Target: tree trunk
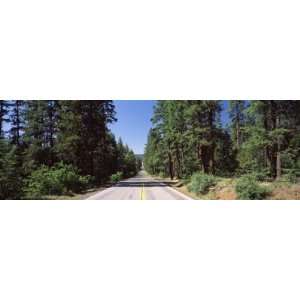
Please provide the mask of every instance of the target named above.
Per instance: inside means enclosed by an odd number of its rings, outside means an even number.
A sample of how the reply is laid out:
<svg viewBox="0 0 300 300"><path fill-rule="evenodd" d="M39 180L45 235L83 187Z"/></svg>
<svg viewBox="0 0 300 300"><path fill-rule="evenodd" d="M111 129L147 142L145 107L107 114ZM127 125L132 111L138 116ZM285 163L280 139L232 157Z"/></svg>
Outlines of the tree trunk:
<svg viewBox="0 0 300 300"><path fill-rule="evenodd" d="M184 151L184 147L182 143L181 146L181 154L182 168L182 172L185 172L185 160Z"/></svg>
<svg viewBox="0 0 300 300"><path fill-rule="evenodd" d="M264 111L264 127L267 133L271 132L276 129L276 120L277 112L276 101L270 100L266 100L266 105ZM270 174L271 172L271 176L274 180L276 178L277 153L277 144L273 142L272 141L272 145L270 145L266 146L266 150L267 164L269 166Z"/></svg>
<svg viewBox="0 0 300 300"><path fill-rule="evenodd" d="M214 154L215 150L215 146L214 143L211 147L209 155L210 156L209 163L209 170L210 174L214 174L215 172L215 163Z"/></svg>
<svg viewBox="0 0 300 300"><path fill-rule="evenodd" d="M173 168L173 164L172 157L170 152L168 152L168 158L169 162L168 164L169 170L169 174L172 181L174 177Z"/></svg>
<svg viewBox="0 0 300 300"><path fill-rule="evenodd" d="M20 101L17 101L16 104L16 145L19 146L20 144Z"/></svg>
<svg viewBox="0 0 300 300"><path fill-rule="evenodd" d="M236 125L236 140L237 144L236 146L239 151L240 145L240 122L238 117Z"/></svg>
<svg viewBox="0 0 300 300"><path fill-rule="evenodd" d="M281 175L281 152L280 154L281 148L281 141L280 136L278 136L277 141L277 145L276 162L276 179L280 179ZM280 128L280 119L278 114L277 113L276 122L276 127L277 129Z"/></svg>
<svg viewBox="0 0 300 300"><path fill-rule="evenodd" d="M209 161L207 155L208 157L207 153L208 147L206 146L200 145L199 150L200 148L200 153L202 165L203 172L205 173L209 173Z"/></svg>
<svg viewBox="0 0 300 300"><path fill-rule="evenodd" d="M177 178L179 178L180 180L182 172L181 161L179 150L179 148L177 144L176 147L176 152L177 168L176 167Z"/></svg>
<svg viewBox="0 0 300 300"><path fill-rule="evenodd" d="M213 111L211 108L209 111L209 120L208 118L209 124L209 141L211 145L209 148L209 172L212 174L214 174L215 170L215 161L214 157L215 147L215 143L214 138L215 140L213 124L214 120Z"/></svg>
<svg viewBox="0 0 300 300"><path fill-rule="evenodd" d="M89 153L90 159L90 166L89 171L88 173L93 176L94 176L94 155L93 151Z"/></svg>

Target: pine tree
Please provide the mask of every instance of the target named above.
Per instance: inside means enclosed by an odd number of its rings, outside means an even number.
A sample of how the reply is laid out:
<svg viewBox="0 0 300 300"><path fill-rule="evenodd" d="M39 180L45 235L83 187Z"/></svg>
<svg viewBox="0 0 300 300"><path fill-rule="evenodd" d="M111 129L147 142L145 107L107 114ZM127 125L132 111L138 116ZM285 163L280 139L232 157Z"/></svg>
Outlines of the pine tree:
<svg viewBox="0 0 300 300"><path fill-rule="evenodd" d="M19 147L22 143L23 145L22 137L25 127L25 108L26 104L25 101L19 100L17 100L12 103L12 111L10 117L10 129L9 131L10 135L11 143Z"/></svg>
<svg viewBox="0 0 300 300"><path fill-rule="evenodd" d="M231 120L231 126L233 139L235 140L235 146L238 151L243 141L243 133L242 131L245 124L245 111L247 107L246 101L240 100L232 100L230 101L229 102L229 116Z"/></svg>
<svg viewBox="0 0 300 300"><path fill-rule="evenodd" d="M47 165L52 166L58 161L56 144L57 144L58 123L59 121L60 116L59 114L60 110L60 106L59 101L53 100L47 100L46 103L46 108L44 125L45 125L44 129L45 141L46 146L48 150Z"/></svg>
<svg viewBox="0 0 300 300"><path fill-rule="evenodd" d="M186 119L187 117L189 135L192 142L197 150L197 154L201 169L206 173L214 174L216 170L215 169L215 155L218 133L220 130L218 126L219 118L219 114L221 110L219 101L188 101L189 106L187 110Z"/></svg>
<svg viewBox="0 0 300 300"><path fill-rule="evenodd" d="M24 140L27 146L26 153L25 166L25 172L28 173L32 171L32 169L36 168L43 164L46 164L45 159L46 154L45 151L44 126L45 115L46 107L46 102L42 101L36 101L32 100L27 102L26 118L25 127Z"/></svg>
<svg viewBox="0 0 300 300"><path fill-rule="evenodd" d="M220 127L220 115L221 107L219 101L158 101L154 109L153 122L154 128L150 131L147 145L145 151L145 167L152 173L162 172L161 165L165 171L171 178L187 176L198 170L202 170L207 173L233 172L236 167L235 153L232 150L232 144L229 136L225 130ZM243 116L239 116L241 123Z"/></svg>
<svg viewBox="0 0 300 300"><path fill-rule="evenodd" d="M58 129L58 122L59 114L57 101L37 101L31 100L33 101L28 101L25 116L26 120L24 128L24 140L27 145L26 156L27 156L26 163L26 168L30 169L35 168L44 164L45 165L52 166L57 161L56 148L56 133Z"/></svg>
<svg viewBox="0 0 300 300"><path fill-rule="evenodd" d="M165 149L162 146L162 138L159 133L157 129L155 129L151 128L148 135L147 143L145 148L144 159L144 166L147 172L154 175L154 174L169 175L170 175L169 164L168 158L166 155Z"/></svg>
<svg viewBox="0 0 300 300"><path fill-rule="evenodd" d="M57 149L59 159L63 161L68 164L71 164L75 166L80 169L84 163L83 161L82 163L84 144L82 128L81 109L81 105L80 101L60 101L60 108L59 113L60 117L58 122Z"/></svg>
<svg viewBox="0 0 300 300"><path fill-rule="evenodd" d="M112 101L104 100L106 101L61 101L58 142L58 149L60 158L66 162L74 164L81 170L82 174L93 175L99 183L103 178L103 176L108 176L109 172L105 169L106 165L104 159L107 154L107 141L111 141L112 138L108 129L108 124L116 121L115 114L115 109Z"/></svg>
<svg viewBox="0 0 300 300"><path fill-rule="evenodd" d="M298 101L259 100L251 102L248 112L250 121L245 130L247 137L246 142L241 152L242 164L244 166L248 165L247 170L266 170L270 177L280 179L284 165L282 165L282 155L286 156L286 153L290 153L291 147L291 141L297 136L299 131L297 127L298 119L299 105Z"/></svg>
<svg viewBox="0 0 300 300"><path fill-rule="evenodd" d="M21 197L22 179L18 176L16 168L17 160L15 152L16 148L3 139L0 139L0 199L16 199Z"/></svg>
<svg viewBox="0 0 300 300"><path fill-rule="evenodd" d="M173 179L175 175L175 165L173 152L174 136L174 128L171 126L174 124L172 116L172 112L174 111L174 106L171 101L158 101L154 109L154 115L152 121L154 125L156 125L157 132L161 137L162 143L161 141L161 146L167 157L168 158L163 161L167 160L168 167L167 167L170 178Z"/></svg>
<svg viewBox="0 0 300 300"><path fill-rule="evenodd" d="M88 167L87 172L95 177L95 152L99 144L104 146L108 130L107 125L115 120L115 115L114 106L111 101L81 101L82 117L82 123L84 134L85 146L87 154L89 160L87 166Z"/></svg>

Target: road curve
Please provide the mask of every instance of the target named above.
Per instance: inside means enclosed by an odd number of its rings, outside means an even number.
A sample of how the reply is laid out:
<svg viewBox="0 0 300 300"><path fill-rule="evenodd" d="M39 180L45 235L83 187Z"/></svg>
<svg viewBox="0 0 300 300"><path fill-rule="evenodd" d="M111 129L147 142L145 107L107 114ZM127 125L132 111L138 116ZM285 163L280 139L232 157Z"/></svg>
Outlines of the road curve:
<svg viewBox="0 0 300 300"><path fill-rule="evenodd" d="M181 193L169 187L162 181L156 180L146 174L145 172L141 171L138 175L127 180L121 181L116 185L114 186L99 192L88 198L87 200L192 200L192 199Z"/></svg>

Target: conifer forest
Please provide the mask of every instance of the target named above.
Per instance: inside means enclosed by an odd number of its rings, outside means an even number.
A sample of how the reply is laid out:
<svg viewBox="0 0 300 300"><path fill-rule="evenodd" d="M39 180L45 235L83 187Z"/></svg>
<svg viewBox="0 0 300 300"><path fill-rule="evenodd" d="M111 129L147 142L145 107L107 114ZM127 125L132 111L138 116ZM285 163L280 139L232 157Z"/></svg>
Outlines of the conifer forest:
<svg viewBox="0 0 300 300"><path fill-rule="evenodd" d="M0 100L0 199L41 199L48 195L62 195L70 193L80 193L92 187L99 187L109 182L116 183L123 179L135 177L142 168L148 175L179 182L187 186L187 191L199 197L210 193L219 182L233 182L238 199L265 199L270 191L267 185L273 183L299 184L300 171L300 101L255 100L251 101L229 100L227 108L228 119L226 123L222 120L222 101L170 100L156 100L153 110L152 123L143 155L135 153L120 139L116 139L109 127L117 118L114 101L109 100L87 101L48 100L44 101Z"/></svg>

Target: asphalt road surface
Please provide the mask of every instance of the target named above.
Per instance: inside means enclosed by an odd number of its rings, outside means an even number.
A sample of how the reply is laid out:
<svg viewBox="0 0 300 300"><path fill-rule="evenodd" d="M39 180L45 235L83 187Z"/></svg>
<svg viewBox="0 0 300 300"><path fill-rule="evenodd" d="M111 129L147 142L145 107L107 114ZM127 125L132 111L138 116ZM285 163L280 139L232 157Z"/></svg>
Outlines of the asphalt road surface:
<svg viewBox="0 0 300 300"><path fill-rule="evenodd" d="M181 193L169 187L162 181L156 180L146 174L145 172L141 171L138 175L134 177L127 180L121 181L116 185L100 192L95 194L86 200L192 200L192 199Z"/></svg>

